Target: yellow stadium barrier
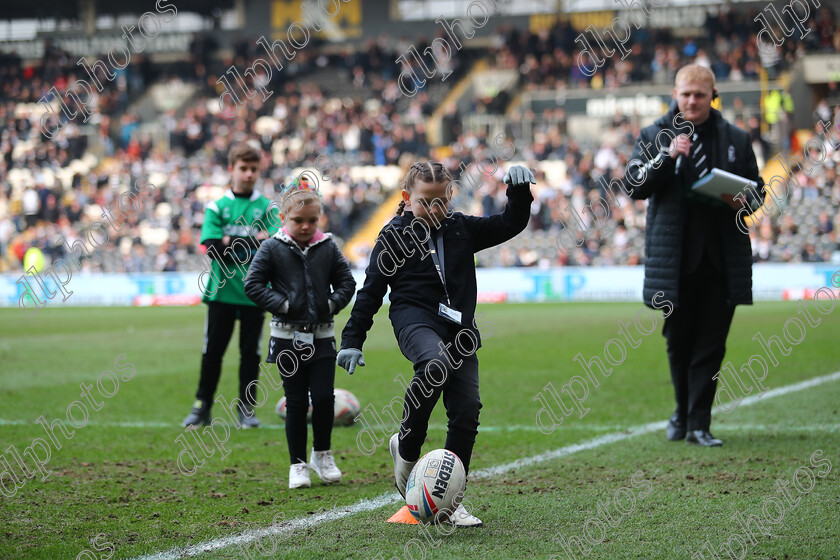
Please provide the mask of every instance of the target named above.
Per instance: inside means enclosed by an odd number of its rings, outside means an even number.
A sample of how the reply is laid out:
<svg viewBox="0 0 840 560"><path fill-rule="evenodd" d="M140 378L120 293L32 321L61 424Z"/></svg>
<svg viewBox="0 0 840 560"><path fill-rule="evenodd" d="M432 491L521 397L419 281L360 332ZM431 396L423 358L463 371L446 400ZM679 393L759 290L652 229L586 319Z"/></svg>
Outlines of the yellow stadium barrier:
<svg viewBox="0 0 840 560"><path fill-rule="evenodd" d="M362 253L365 248L368 252L373 247L376 237L381 229L395 214L401 199L401 189L398 188L391 192L387 199L382 203L364 225L349 239L344 248L344 254L352 264L360 259L367 257L367 252Z"/></svg>

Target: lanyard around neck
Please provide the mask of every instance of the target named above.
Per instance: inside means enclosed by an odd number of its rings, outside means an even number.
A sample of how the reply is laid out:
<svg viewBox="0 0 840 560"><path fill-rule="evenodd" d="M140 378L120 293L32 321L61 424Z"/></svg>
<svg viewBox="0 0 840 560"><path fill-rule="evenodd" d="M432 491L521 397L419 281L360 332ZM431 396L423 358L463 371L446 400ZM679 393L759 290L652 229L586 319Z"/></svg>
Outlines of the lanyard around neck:
<svg viewBox="0 0 840 560"><path fill-rule="evenodd" d="M447 300L447 305L451 305L451 303L445 279L444 250L443 233L438 228L436 243L432 241L431 235L428 240L428 243L432 259L438 275L442 283ZM436 244L440 248L436 250Z"/></svg>

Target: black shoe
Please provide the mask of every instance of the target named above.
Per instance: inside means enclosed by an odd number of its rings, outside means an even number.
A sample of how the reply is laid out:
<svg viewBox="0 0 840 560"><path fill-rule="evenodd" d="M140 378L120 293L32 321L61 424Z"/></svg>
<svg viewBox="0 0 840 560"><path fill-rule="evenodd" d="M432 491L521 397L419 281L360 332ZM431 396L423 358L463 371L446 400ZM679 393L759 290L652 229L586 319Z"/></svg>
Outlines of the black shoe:
<svg viewBox="0 0 840 560"><path fill-rule="evenodd" d="M671 441L680 441L686 439L686 425L685 420L681 420L675 415L669 419L667 429L667 439Z"/></svg>
<svg viewBox="0 0 840 560"><path fill-rule="evenodd" d="M205 426L211 424L211 416L210 407L211 405L200 400L196 400L190 413L184 420L182 424L183 427L196 426Z"/></svg>
<svg viewBox="0 0 840 560"><path fill-rule="evenodd" d="M722 440L714 438L708 430L690 430L686 438L686 442L690 444L704 446L720 446L723 444Z"/></svg>

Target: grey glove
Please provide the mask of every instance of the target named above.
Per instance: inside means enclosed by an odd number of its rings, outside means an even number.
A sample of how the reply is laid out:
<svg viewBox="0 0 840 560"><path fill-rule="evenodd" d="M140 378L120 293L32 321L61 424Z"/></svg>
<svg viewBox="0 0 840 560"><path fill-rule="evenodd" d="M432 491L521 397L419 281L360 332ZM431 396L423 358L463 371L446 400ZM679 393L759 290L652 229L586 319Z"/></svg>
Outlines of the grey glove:
<svg viewBox="0 0 840 560"><path fill-rule="evenodd" d="M361 366L365 366L362 351L354 348L349 348L340 350L337 356L337 364L344 369L346 369L351 376L354 372L357 364Z"/></svg>
<svg viewBox="0 0 840 560"><path fill-rule="evenodd" d="M289 300L287 299L286 298L279 308L280 314L285 314L288 312L289 308Z"/></svg>
<svg viewBox="0 0 840 560"><path fill-rule="evenodd" d="M513 165L508 171L503 178L503 182L512 185L518 185L530 183L536 183L533 173L530 170L523 166L517 165Z"/></svg>

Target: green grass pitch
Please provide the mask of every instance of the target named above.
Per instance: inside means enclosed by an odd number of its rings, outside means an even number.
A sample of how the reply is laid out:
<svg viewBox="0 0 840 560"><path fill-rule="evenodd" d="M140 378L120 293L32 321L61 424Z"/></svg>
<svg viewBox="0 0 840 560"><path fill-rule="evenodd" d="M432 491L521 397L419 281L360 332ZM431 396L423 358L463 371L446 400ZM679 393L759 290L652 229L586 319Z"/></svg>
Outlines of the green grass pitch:
<svg viewBox="0 0 840 560"><path fill-rule="evenodd" d="M268 402L257 412L264 429L232 432L224 461L217 450L191 477L177 470L179 424L191 406L198 374L205 308L48 308L29 320L13 308L0 311L0 452L17 476L21 474L7 450L22 452L37 438L48 438L36 418L64 419L68 405L82 399L80 384L94 385L120 354L137 369L68 440L56 430L62 449L51 448L48 480L24 478L13 496L0 495L0 558L133 558L239 535L283 519L285 531L244 545L229 540L199 558L469 558L728 559L840 559L840 379L786 394L770 394L713 418L712 432L726 442L722 448L702 449L665 440L663 429L624 439L627 428L667 419L674 404L660 324L626 358L582 403L590 411L581 419L575 411L548 436L536 429L534 396L550 382L559 390L574 375L586 376L573 356L604 356L604 343L618 335L618 321L632 321L642 304L490 304L480 308L493 331L479 352L483 409L472 464L475 473L600 437L603 444L470 480L466 500L486 526L445 536L433 529L424 536L417 527L383 523L400 506L396 499L379 507L357 507L365 500L396 495L387 443L368 456L356 449L357 426L333 430L333 449L345 478L339 485L323 486L313 473L313 488L289 492L286 438L273 406L283 393L269 389ZM379 410L401 392L393 377L412 371L397 348L385 310L379 314L364 350L367 365L351 377L338 369L335 383ZM818 327L806 326L803 340L771 367L765 383L772 390L840 371L840 309L821 315ZM763 302L736 310L726 358L738 367L761 350L753 335L782 335L785 322L797 315L797 304ZM237 395L238 329L228 349L219 391L229 399ZM445 437L445 412L439 402L424 450L442 447ZM737 521L756 514L769 535L755 527L748 536ZM778 480L791 482L786 499L776 485ZM0 478L8 490L15 487L9 474ZM339 315L338 331L348 315Z"/></svg>

